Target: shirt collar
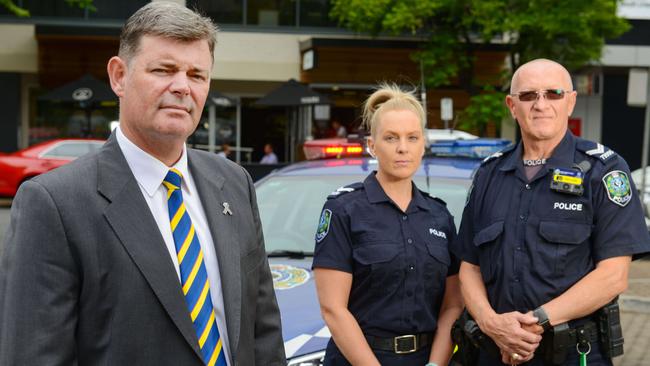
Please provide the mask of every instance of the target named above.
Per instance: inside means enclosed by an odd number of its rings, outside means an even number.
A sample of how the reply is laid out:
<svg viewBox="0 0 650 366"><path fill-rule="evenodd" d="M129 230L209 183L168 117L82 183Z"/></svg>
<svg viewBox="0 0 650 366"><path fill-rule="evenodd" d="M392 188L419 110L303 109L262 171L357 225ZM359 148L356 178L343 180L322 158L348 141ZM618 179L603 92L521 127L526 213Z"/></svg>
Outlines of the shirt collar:
<svg viewBox="0 0 650 366"><path fill-rule="evenodd" d="M376 171L374 171L367 176L363 183L366 194L370 203L389 202L391 201L382 188L379 183L376 177Z"/></svg>
<svg viewBox="0 0 650 366"><path fill-rule="evenodd" d="M376 171L373 171L363 182L367 197L370 203L389 202L393 202L387 195L376 178ZM407 213L411 208L413 203L422 209L429 210L431 209L423 195L417 188L413 182L411 182L412 186L412 202L407 209Z"/></svg>
<svg viewBox="0 0 650 366"><path fill-rule="evenodd" d="M564 167L571 167L574 161L574 155L576 139L574 135L567 129L567 130L563 138L553 152L552 156L547 159L547 167L551 168ZM514 151L505 158L505 162L499 170L504 171L514 170L520 165L524 166L522 162L523 150L523 140L518 142L518 144Z"/></svg>
<svg viewBox="0 0 650 366"><path fill-rule="evenodd" d="M116 130L116 136L118 143L133 174L138 182L144 189L151 198L161 185L170 168L160 161L140 148L126 137L118 126ZM191 178L189 174L186 146L184 144L181 158L172 167L180 171L183 176L182 186L188 192L190 186L186 181Z"/></svg>

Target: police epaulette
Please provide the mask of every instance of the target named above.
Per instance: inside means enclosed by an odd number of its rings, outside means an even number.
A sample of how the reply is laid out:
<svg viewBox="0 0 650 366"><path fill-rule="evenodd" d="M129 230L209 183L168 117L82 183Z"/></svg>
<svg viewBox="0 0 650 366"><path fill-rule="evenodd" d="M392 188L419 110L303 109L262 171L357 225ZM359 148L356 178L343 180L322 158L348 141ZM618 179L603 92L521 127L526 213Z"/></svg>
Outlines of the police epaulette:
<svg viewBox="0 0 650 366"><path fill-rule="evenodd" d="M487 157L481 162L481 166L482 166L491 161L501 157L515 149L516 145L515 143L509 145L503 149L499 151L494 153L491 155Z"/></svg>
<svg viewBox="0 0 650 366"><path fill-rule="evenodd" d="M614 158L617 154L612 150L602 144L587 140L580 139L576 144L576 148L580 151L584 152L585 154L595 158L605 164Z"/></svg>
<svg viewBox="0 0 650 366"><path fill-rule="evenodd" d="M361 182L357 182L343 187L340 187L336 190L328 195L327 199L332 199L337 198L347 193L349 193L359 189L363 188L363 183Z"/></svg>
<svg viewBox="0 0 650 366"><path fill-rule="evenodd" d="M446 206L447 205L445 201L438 197L434 196L429 193L425 191L420 190L418 189L421 194L422 194L426 197L427 197L431 198L440 203L444 206Z"/></svg>

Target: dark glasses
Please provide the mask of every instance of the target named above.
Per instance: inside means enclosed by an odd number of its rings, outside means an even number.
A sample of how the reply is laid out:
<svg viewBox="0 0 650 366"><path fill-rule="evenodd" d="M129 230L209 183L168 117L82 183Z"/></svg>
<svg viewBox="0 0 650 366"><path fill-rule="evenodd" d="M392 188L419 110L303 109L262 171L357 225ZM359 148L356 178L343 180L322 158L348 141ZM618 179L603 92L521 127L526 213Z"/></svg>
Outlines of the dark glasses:
<svg viewBox="0 0 650 366"><path fill-rule="evenodd" d="M547 90L531 91L525 91L517 93L511 94L513 96L517 96L520 101L526 102L535 101L543 95L548 100L558 100L563 99L566 92L561 89L545 89Z"/></svg>

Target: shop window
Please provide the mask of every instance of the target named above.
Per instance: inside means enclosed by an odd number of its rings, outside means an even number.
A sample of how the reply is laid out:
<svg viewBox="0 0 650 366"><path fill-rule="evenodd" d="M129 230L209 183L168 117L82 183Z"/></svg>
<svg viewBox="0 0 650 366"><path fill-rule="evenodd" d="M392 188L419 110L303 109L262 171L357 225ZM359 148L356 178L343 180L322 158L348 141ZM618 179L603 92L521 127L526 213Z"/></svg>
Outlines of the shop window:
<svg viewBox="0 0 650 366"><path fill-rule="evenodd" d="M331 0L300 0L300 26L325 27L336 27L336 22L329 17L329 15L331 8Z"/></svg>
<svg viewBox="0 0 650 366"><path fill-rule="evenodd" d="M247 24L271 27L276 26L296 26L296 0L247 0Z"/></svg>
<svg viewBox="0 0 650 366"><path fill-rule="evenodd" d="M45 17L70 18L87 19L126 19L142 6L150 2L146 0L94 0L93 5L97 11L89 11L73 6L68 5L65 0L50 0L46 1L40 0L14 0L16 5L29 11L32 18ZM0 15L13 15L4 7L0 6Z"/></svg>
<svg viewBox="0 0 650 366"><path fill-rule="evenodd" d="M197 9L201 13L212 18L217 24L243 24L243 16L244 0L187 0L187 7L191 9Z"/></svg>

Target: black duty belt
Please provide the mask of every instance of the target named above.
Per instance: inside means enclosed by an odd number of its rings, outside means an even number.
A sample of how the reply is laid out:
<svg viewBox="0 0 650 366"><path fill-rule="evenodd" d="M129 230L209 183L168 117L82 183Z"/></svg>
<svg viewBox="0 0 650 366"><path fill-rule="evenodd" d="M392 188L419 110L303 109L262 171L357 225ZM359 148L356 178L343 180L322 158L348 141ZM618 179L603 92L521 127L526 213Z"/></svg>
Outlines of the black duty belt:
<svg viewBox="0 0 650 366"><path fill-rule="evenodd" d="M422 333L420 334L396 336L398 337L385 338L365 335L365 337L370 347L375 350L389 351L398 354L406 354L413 353L423 348L431 346L433 339L433 333Z"/></svg>

